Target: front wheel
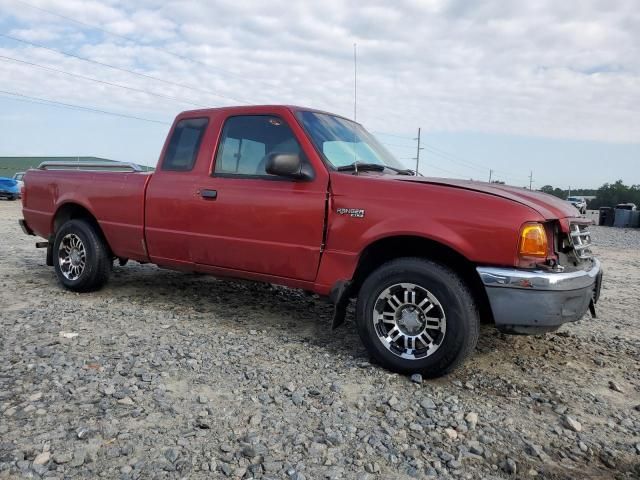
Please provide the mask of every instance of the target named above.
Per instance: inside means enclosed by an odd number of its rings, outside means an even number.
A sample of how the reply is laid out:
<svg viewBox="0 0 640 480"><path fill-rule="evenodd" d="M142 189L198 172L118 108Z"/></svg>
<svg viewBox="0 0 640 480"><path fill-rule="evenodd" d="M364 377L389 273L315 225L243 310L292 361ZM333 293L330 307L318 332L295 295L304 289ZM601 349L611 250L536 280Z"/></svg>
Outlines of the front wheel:
<svg viewBox="0 0 640 480"><path fill-rule="evenodd" d="M79 219L75 219L67 222L60 227L56 233L53 249L54 268L59 281L63 286L72 291L83 292L98 290L106 283L110 274L113 262L105 242L95 227L89 222Z"/></svg>
<svg viewBox="0 0 640 480"><path fill-rule="evenodd" d="M358 332L364 344L374 359L383 366L391 370L403 373L419 373L431 378L445 375L461 363L475 348L479 334L479 313L470 291L458 274L446 266L429 260L417 258L401 258L382 265L365 280L358 296L356 317Z"/></svg>

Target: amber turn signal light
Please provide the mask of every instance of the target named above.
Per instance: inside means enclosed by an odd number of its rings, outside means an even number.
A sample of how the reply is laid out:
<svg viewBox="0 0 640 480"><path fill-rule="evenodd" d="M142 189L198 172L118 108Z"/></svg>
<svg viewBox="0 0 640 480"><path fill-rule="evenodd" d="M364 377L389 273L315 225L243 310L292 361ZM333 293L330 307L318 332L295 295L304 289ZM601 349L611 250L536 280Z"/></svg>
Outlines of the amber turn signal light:
<svg viewBox="0 0 640 480"><path fill-rule="evenodd" d="M525 224L522 228L520 237L519 252L520 256L537 257L546 257L548 248L547 237L544 225L537 223L533 223L529 224Z"/></svg>

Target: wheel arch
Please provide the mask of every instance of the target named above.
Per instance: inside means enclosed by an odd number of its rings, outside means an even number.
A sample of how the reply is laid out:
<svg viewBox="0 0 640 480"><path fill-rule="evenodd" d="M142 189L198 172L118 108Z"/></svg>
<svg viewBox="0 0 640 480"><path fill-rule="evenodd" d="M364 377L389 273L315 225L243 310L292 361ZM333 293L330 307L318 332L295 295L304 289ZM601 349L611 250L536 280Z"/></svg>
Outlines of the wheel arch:
<svg viewBox="0 0 640 480"><path fill-rule="evenodd" d="M50 244L52 244L55 237L56 233L60 227L70 220L81 219L89 222L95 229L97 233L101 238L109 250L109 254L113 255L106 237L96 217L87 207L75 202L67 202L60 205L53 216L52 220Z"/></svg>
<svg viewBox="0 0 640 480"><path fill-rule="evenodd" d="M385 263L398 258L409 257L425 258L442 264L450 268L458 274L468 286L477 304L481 317L484 321L493 323L493 316L485 288L476 270L476 265L459 252L451 247L438 241L424 237L413 235L397 235L378 239L366 246L361 253L351 281L349 296L356 297L365 279L376 269Z"/></svg>

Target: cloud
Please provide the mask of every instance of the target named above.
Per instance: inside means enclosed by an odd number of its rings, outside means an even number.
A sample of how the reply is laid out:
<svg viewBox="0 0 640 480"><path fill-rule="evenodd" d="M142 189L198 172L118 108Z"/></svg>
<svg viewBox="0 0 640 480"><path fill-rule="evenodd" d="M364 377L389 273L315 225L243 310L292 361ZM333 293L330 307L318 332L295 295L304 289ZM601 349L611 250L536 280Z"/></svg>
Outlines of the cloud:
<svg viewBox="0 0 640 480"><path fill-rule="evenodd" d="M1 39L2 55L46 61L48 65L205 104L222 105L241 100L258 103L295 103L351 115L353 98L353 43L358 43L358 119L378 131L407 132L421 126L428 131L472 131L620 142L637 142L640 137L640 15L635 0L612 2L588 0L577 3L552 1L526 2L440 0L355 3L330 0L320 2L260 1L225 1L190 3L177 0L128 2L121 1L33 0L27 2L135 39L136 43L105 34L31 8L13 0L0 0L0 7L11 14L0 23L18 37L74 52L103 62L171 80L172 85L89 64ZM142 112L162 118L169 118L186 105L53 74L44 75L36 69L2 62L5 89L72 102L106 106L133 114Z"/></svg>
<svg viewBox="0 0 640 480"><path fill-rule="evenodd" d="M62 32L58 29L42 28L22 28L18 29L13 29L9 31L9 35L25 40L37 42L42 42L51 41L60 38Z"/></svg>

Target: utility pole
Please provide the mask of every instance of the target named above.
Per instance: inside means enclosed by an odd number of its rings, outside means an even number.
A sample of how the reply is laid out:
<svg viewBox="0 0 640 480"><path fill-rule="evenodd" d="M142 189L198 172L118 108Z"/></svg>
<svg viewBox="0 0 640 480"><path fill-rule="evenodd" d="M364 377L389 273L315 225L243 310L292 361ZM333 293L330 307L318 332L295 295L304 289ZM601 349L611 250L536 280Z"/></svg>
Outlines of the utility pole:
<svg viewBox="0 0 640 480"><path fill-rule="evenodd" d="M529 189L532 190L533 176L532 170L531 172L530 170L529 181L530 179Z"/></svg>
<svg viewBox="0 0 640 480"><path fill-rule="evenodd" d="M571 186L569 186L568 195L569 198L571 195Z"/></svg>
<svg viewBox="0 0 640 480"><path fill-rule="evenodd" d="M493 171L491 168L489 171L489 183L491 183L492 179L492 175Z"/></svg>
<svg viewBox="0 0 640 480"><path fill-rule="evenodd" d="M419 126L418 131L418 136L413 139L417 141L417 151L415 159L416 161L416 170L415 168L416 176L419 172L418 168L419 170L420 151L425 149L421 147L421 129Z"/></svg>

